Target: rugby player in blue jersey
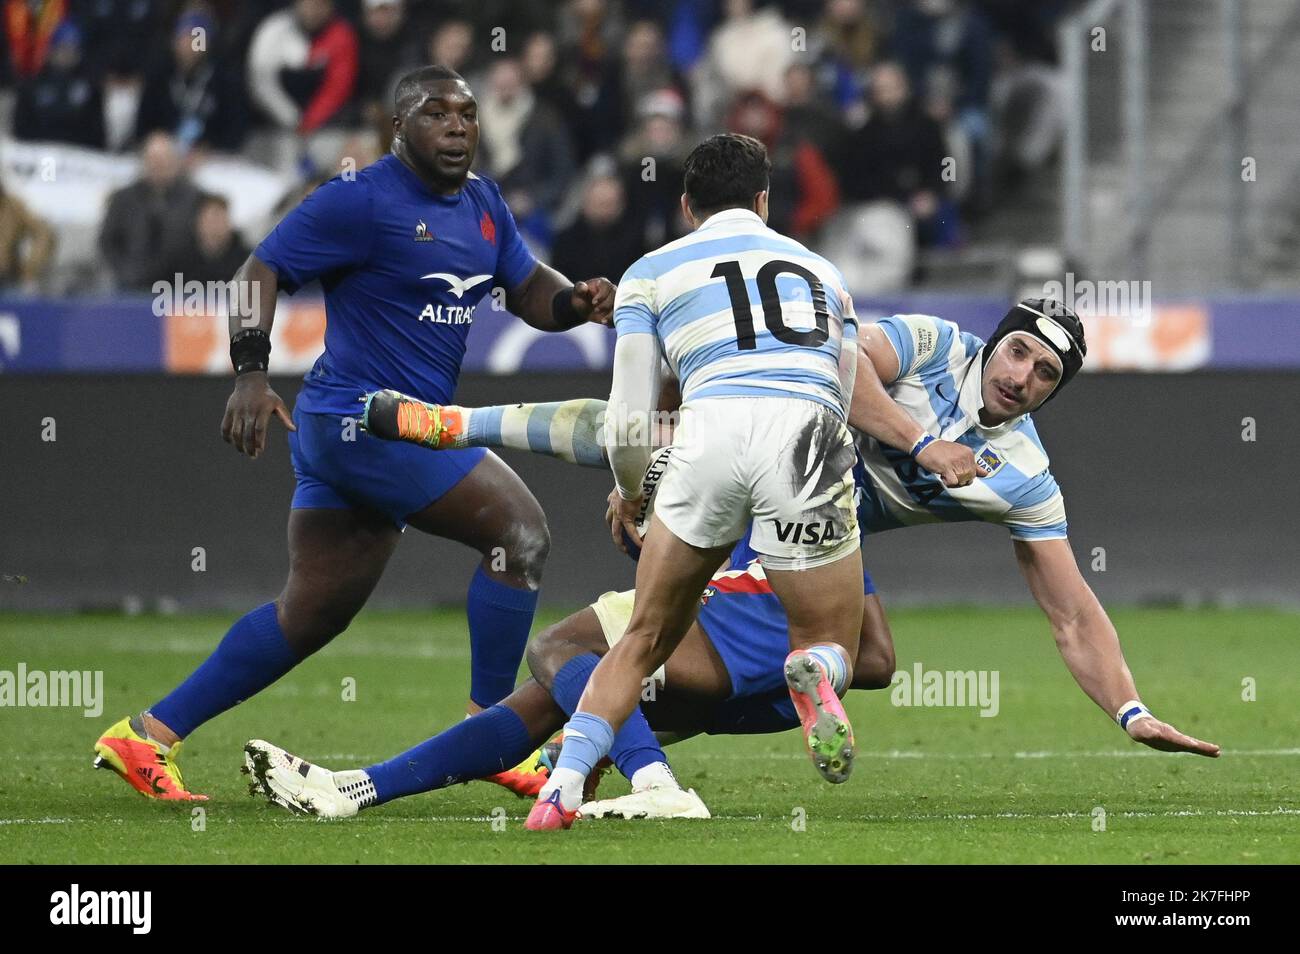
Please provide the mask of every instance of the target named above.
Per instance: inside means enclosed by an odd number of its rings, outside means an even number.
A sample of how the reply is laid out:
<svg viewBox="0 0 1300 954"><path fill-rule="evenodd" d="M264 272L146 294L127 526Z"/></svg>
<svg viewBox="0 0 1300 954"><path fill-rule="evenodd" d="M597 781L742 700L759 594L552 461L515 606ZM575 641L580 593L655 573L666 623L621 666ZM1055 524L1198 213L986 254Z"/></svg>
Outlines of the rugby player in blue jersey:
<svg viewBox="0 0 1300 954"><path fill-rule="evenodd" d="M231 356L237 379L222 422L221 435L241 453L255 459L265 450L272 416L288 427L291 458L297 480L288 526L289 577L279 596L238 620L208 659L183 683L153 706L112 726L96 743L96 766L111 768L146 796L178 800L201 798L186 790L175 761L180 741L200 725L265 688L347 628L373 590L406 525L471 546L485 555L469 586L466 606L472 655L469 711L489 709L512 691L532 621L550 540L542 509L522 481L496 456L479 447L438 455L356 430L363 393L390 386L440 405L452 400L475 307L495 286L504 289L507 309L538 330L560 332L589 321L610 324L615 288L604 277L574 283L531 256L495 183L470 172L479 138L478 106L466 81L449 69L432 65L406 74L396 88L393 152L357 174L337 177L316 189L266 237L235 276L246 306L230 316ZM319 280L326 305L325 350L307 375L292 416L268 382L271 331L278 291L292 292Z"/></svg>

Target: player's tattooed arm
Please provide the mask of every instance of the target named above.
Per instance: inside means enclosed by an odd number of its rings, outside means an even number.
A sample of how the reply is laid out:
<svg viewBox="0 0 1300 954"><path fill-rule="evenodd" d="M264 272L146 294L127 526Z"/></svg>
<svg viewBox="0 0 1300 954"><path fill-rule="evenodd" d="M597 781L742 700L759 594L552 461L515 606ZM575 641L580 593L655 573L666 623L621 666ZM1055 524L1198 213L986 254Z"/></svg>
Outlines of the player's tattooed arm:
<svg viewBox="0 0 1300 954"><path fill-rule="evenodd" d="M857 350L858 366L848 414L848 424L888 446L909 453L928 433L887 391L886 386L898 376L898 358L883 331L876 324L869 324L860 329ZM972 449L958 443L932 439L915 455L918 464L938 476L947 487L967 486L979 475Z"/></svg>
<svg viewBox="0 0 1300 954"><path fill-rule="evenodd" d="M1135 683L1123 655L1116 630L1098 599L1081 575L1067 539L1014 540L1016 559L1036 601L1049 619L1059 652L1080 687L1111 719L1125 702L1139 698ZM1221 747L1186 735L1172 726L1152 717L1130 721L1125 730L1134 740L1161 751L1186 752L1217 758Z"/></svg>
<svg viewBox="0 0 1300 954"><path fill-rule="evenodd" d="M585 321L611 326L615 291L615 285L603 276L573 283L549 266L539 263L521 284L507 292L506 300L507 308L531 326L543 331L565 331ZM557 294L568 291L568 297L559 300L561 308L557 309Z"/></svg>
<svg viewBox="0 0 1300 954"><path fill-rule="evenodd" d="M277 415L289 430L296 430L285 404L270 386L268 372L264 370L247 370L236 375L234 390L227 403L221 426L222 438L243 454L255 459L265 449L270 418ZM273 324L279 276L254 255L250 255L233 277L235 299L230 308L229 331L232 338L240 332L249 329L257 329L269 335Z"/></svg>

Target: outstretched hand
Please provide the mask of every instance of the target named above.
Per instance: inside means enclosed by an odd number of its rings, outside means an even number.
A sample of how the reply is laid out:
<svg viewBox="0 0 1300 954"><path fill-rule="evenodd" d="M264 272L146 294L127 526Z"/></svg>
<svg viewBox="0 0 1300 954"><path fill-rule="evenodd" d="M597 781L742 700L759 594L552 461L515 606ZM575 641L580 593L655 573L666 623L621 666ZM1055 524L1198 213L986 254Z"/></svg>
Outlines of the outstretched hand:
<svg viewBox="0 0 1300 954"><path fill-rule="evenodd" d="M1217 759L1221 750L1219 745L1194 738L1181 732L1171 725L1152 717L1131 720L1126 731L1134 740L1157 750L1169 752L1187 752Z"/></svg>

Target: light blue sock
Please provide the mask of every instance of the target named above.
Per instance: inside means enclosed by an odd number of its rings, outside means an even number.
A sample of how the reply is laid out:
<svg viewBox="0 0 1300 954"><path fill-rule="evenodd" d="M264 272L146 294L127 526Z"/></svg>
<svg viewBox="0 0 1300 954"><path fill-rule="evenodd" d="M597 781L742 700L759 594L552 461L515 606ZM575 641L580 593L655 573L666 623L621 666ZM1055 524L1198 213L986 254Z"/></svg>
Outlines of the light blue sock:
<svg viewBox="0 0 1300 954"><path fill-rule="evenodd" d="M598 762L608 754L613 744L615 732L607 721L596 715L580 711L574 713L564 728L564 740L561 752L556 764L557 769L567 769L575 771L584 777L588 776Z"/></svg>
<svg viewBox="0 0 1300 954"><path fill-rule="evenodd" d="M468 416L463 445L519 449L560 459L586 467L608 468L608 460L602 428L607 402L594 399L574 399L565 402L531 403L462 409Z"/></svg>
<svg viewBox="0 0 1300 954"><path fill-rule="evenodd" d="M618 730L608 753L620 772L630 781L635 773L643 767L659 762L667 763L667 759L639 705ZM599 662L599 657L594 653L585 653L570 659L554 676L551 696L566 714L574 715L580 699L590 677Z"/></svg>
<svg viewBox="0 0 1300 954"><path fill-rule="evenodd" d="M848 689L851 675L846 664L843 653L833 646L820 644L809 647L806 651L820 663L826 672L836 694L842 696Z"/></svg>

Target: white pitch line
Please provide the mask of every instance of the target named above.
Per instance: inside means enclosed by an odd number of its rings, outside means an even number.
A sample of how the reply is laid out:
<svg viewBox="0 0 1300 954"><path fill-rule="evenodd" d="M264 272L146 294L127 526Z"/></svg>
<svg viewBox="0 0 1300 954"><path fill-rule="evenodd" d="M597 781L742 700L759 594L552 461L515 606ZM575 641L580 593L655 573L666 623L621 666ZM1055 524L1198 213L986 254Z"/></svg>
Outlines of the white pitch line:
<svg viewBox="0 0 1300 954"><path fill-rule="evenodd" d="M815 821L903 822L916 821L1051 820L1091 819L1091 812L986 812L982 813L912 813L845 815L809 815ZM1224 810L1108 811L1108 818L1266 817L1300 816L1300 808L1279 807L1268 811L1230 809ZM318 823L349 825L375 824L490 823L501 819L490 816L437 815L413 817L387 817L379 815L366 815L359 819L313 819ZM88 824L98 825L108 821L122 823L126 819L81 818L38 818L0 818L0 825ZM788 821L788 816L781 814L770 816L713 814L713 821ZM170 817L136 820L131 824L176 824L176 819ZM510 822L520 821L524 815L504 816ZM593 818L588 824L601 821ZM282 814L287 818L292 816L288 812Z"/></svg>
<svg viewBox="0 0 1300 954"><path fill-rule="evenodd" d="M446 660L468 660L470 656L469 648L449 648L427 645L411 645L398 642L347 642L344 636L330 644L328 651L331 656L340 657L410 658ZM219 641L219 636L210 639L176 638L160 641L143 641L120 639L110 640L94 648L112 653L150 655L202 655L210 653Z"/></svg>
<svg viewBox="0 0 1300 954"><path fill-rule="evenodd" d="M952 761L1012 759L1035 760L1061 758L1153 758L1175 754L1140 748L1124 751L1059 751L956 753L933 752L916 750L895 750L875 752L858 752L855 757L889 760L933 760ZM706 757L710 760L727 760L761 762L767 760L805 761L808 757L806 753L795 751L753 754L731 753L711 753ZM330 761L346 761L370 764L384 760L392 755L364 755L353 753L332 753L321 755L308 754L303 757L320 763ZM1300 757L1300 748L1245 750L1226 749L1222 752L1222 757ZM92 760L93 756L76 753L51 753L42 755L12 755L8 757L11 761L36 762ZM282 687L276 691L283 692L287 687Z"/></svg>
<svg viewBox="0 0 1300 954"><path fill-rule="evenodd" d="M951 753L914 750L896 750L873 752L857 751L855 759L870 758L892 760L976 760L1017 759L1031 760L1055 758L1142 758L1175 755L1141 747L1133 750L1089 751L1062 751ZM809 756L800 752L769 752L758 755L738 753L718 753L707 756L711 760L761 761L769 759L792 760L806 760ZM1289 757L1300 756L1300 748L1237 750L1227 749L1222 752L1222 756L1253 757Z"/></svg>
<svg viewBox="0 0 1300 954"><path fill-rule="evenodd" d="M1005 819L1021 820L1044 819L1091 819L1091 812L1034 813L1030 812L987 812L983 813L911 813L884 815L845 816L841 815L833 816L833 820L898 821L962 820L982 820ZM1148 811L1112 811L1107 813L1107 818L1149 818L1220 817L1267 817L1300 815L1300 808L1289 808L1279 807L1268 811L1250 810L1174 810L1154 812Z"/></svg>
<svg viewBox="0 0 1300 954"><path fill-rule="evenodd" d="M79 819L46 817L46 818L35 819L13 818L0 818L0 825L17 825L26 824L30 825L49 824L72 824L82 821L91 821L88 819Z"/></svg>

